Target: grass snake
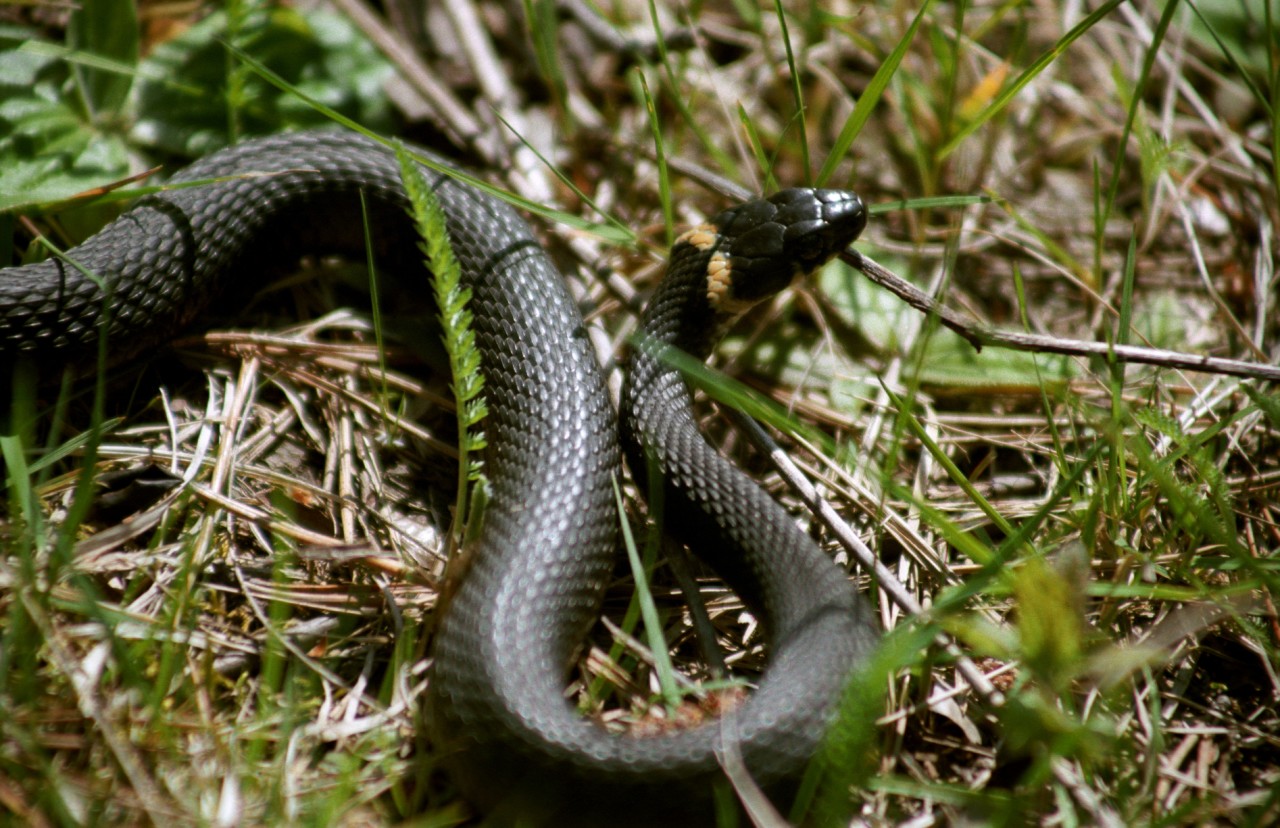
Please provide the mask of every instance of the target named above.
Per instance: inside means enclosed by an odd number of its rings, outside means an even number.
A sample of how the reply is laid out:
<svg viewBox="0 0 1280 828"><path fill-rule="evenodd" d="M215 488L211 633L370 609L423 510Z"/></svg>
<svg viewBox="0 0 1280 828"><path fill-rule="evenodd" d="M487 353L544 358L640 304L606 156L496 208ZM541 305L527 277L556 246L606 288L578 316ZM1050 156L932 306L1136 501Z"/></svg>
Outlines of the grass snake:
<svg viewBox="0 0 1280 828"><path fill-rule="evenodd" d="M486 468L493 492L468 569L436 633L426 720L451 776L469 800L494 815L494 823L561 824L712 824L710 789L723 774L718 757L730 739L756 781L770 791L789 788L814 754L844 682L877 640L868 610L846 578L784 510L701 437L686 382L658 353L670 345L704 359L730 320L848 246L866 222L858 197L840 191L795 189L729 209L676 242L665 278L643 314L643 340L633 351L619 428L580 314L559 273L524 220L505 202L429 170L468 287L488 400ZM313 132L251 140L211 155L174 176L171 183L217 179L215 183L151 194L65 258L0 270L0 361L93 362L102 327L112 361L127 360L173 337L234 282L250 282L265 266L319 251L362 255L369 243L381 258L406 264L417 256L395 154L371 140L349 133ZM717 722L648 739L616 735L581 717L563 698L568 667L595 618L615 564L618 520L613 486L624 454L643 491L649 467L660 471L667 530L713 567L763 620L771 647L769 664L750 700ZM370 215L371 238L365 235L360 194Z"/></svg>

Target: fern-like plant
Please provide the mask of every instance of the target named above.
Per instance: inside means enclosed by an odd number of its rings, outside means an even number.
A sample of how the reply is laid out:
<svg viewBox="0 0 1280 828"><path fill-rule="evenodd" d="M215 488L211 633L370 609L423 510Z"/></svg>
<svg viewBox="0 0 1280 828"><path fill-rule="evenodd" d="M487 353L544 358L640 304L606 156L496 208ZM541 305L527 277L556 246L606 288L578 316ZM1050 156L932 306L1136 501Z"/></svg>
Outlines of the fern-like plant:
<svg viewBox="0 0 1280 828"><path fill-rule="evenodd" d="M428 183L421 167L404 147L398 145L396 149L402 177L410 203L410 212L420 235L419 246L432 273L431 281L438 308L444 346L448 354L457 413L459 467L459 481L455 518L458 526L467 526L471 518L469 514L469 484L475 484L475 506L480 507L487 487L482 471L483 461L481 455L486 443L481 424L488 411L483 393L484 380L472 325L473 318L469 306L472 291L462 284L461 271L450 244L444 212Z"/></svg>

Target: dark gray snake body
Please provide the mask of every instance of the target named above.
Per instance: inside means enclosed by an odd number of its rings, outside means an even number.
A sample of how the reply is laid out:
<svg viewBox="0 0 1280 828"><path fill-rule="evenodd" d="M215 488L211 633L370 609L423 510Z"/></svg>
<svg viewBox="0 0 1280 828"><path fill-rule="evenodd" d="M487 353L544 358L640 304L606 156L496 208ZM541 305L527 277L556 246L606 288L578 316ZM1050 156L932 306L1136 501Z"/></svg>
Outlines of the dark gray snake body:
<svg viewBox="0 0 1280 828"><path fill-rule="evenodd" d="M667 527L718 571L761 617L770 633L771 663L750 700L717 722L651 739L613 735L577 714L563 698L566 671L599 607L616 558L614 486L620 467L618 430L581 318L560 276L523 220L506 204L443 175L431 173L471 298L490 412L485 424L492 497L468 570L437 631L429 694L431 733L452 776L467 797L503 823L525 818L529 824L712 824L710 791L724 775L717 757L731 742L756 780L770 790L788 787L815 753L842 685L876 640L868 612L842 573L773 501L699 436L684 379L656 356L665 344L705 357L728 317L839 251L859 233L866 218L856 197L830 191L794 190L726 212L676 245L667 278L644 315L645 339L635 352L624 396L622 444L643 487L646 447L662 476ZM108 284L107 344L113 359L127 359L173 336L231 281L253 279L263 262L323 251L362 253L366 243L358 194L365 194L377 253L393 258L416 254L395 156L379 144L347 133L308 133L253 140L210 156L175 176L173 182L229 178L217 183L151 195L68 256ZM0 360L93 361L106 298L97 284L63 261L0 270Z"/></svg>

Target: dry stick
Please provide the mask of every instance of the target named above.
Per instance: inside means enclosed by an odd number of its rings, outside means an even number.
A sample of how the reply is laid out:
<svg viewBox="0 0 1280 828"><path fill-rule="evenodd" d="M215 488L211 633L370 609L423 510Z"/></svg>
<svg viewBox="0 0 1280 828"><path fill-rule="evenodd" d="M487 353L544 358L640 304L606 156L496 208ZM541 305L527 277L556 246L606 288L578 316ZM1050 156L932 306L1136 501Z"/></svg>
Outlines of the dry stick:
<svg viewBox="0 0 1280 828"><path fill-rule="evenodd" d="M1119 361L1274 381L1280 381L1280 366L1138 346L1103 343L997 330L971 322L859 252L851 249L841 255L844 261L918 310L937 317L941 323L965 339L978 350L987 345L1021 351L1056 353L1077 356L1098 356Z"/></svg>
<svg viewBox="0 0 1280 828"><path fill-rule="evenodd" d="M361 0L335 0L335 4L371 39L388 59L400 69L401 75L433 110L436 124L459 146L472 148L483 153L483 147L479 146L482 127L471 114L437 78L434 72L409 45Z"/></svg>
<svg viewBox="0 0 1280 828"><path fill-rule="evenodd" d="M656 62L660 56L659 43L653 39L628 38L619 33L616 28L583 0L560 0L557 4L560 10L574 20L591 39L606 49L623 57L630 63L639 61ZM662 45L668 51L687 51L696 45L696 36L692 29L680 28L666 33Z"/></svg>
<svg viewBox="0 0 1280 828"><path fill-rule="evenodd" d="M276 640L289 654L322 679L350 694L355 692L349 683L308 654L296 640L272 620L270 616L256 596L244 573L240 563L233 556L230 568L252 612L262 626L266 636ZM386 708L377 700L362 693L359 701L375 712L386 712ZM263 650L265 651L267 644L264 640Z"/></svg>
<svg viewBox="0 0 1280 828"><path fill-rule="evenodd" d="M916 618L924 613L923 607L896 577L863 542L797 467L787 454L754 419L734 409L727 409L731 418L756 446L767 453L774 466L806 505L837 538L846 549L874 578L879 587L905 612ZM946 634L940 632L934 641L956 659L956 670L991 707L998 707L1004 703L1004 696Z"/></svg>

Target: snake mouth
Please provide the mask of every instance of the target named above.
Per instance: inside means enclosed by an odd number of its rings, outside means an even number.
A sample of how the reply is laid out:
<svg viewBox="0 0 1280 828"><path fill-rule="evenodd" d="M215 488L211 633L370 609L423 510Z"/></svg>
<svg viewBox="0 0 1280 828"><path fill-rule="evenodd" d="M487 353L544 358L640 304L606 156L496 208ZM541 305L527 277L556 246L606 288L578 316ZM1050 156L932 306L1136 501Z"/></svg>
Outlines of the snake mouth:
<svg viewBox="0 0 1280 828"><path fill-rule="evenodd" d="M861 198L856 193L840 190L814 190L814 198L822 204L823 225L816 230L820 241L817 254L821 265L842 252L860 236L867 224L867 211Z"/></svg>
<svg viewBox="0 0 1280 828"><path fill-rule="evenodd" d="M841 190L790 187L766 198L752 200L720 213L711 222L685 234L679 240L693 245L706 254L705 268L707 300L719 319L733 318L815 271L849 246L865 228L867 215L863 201L854 193Z"/></svg>

